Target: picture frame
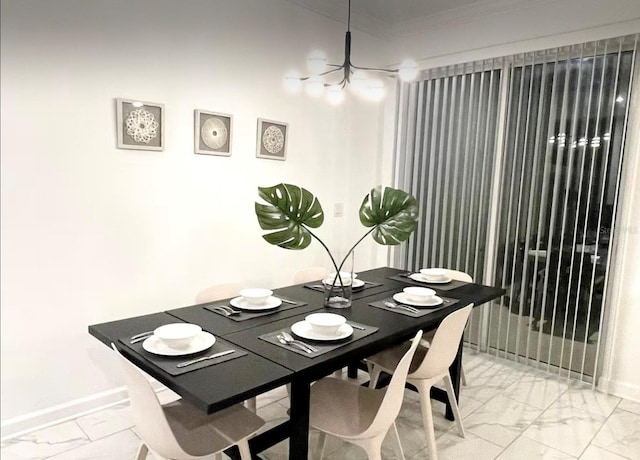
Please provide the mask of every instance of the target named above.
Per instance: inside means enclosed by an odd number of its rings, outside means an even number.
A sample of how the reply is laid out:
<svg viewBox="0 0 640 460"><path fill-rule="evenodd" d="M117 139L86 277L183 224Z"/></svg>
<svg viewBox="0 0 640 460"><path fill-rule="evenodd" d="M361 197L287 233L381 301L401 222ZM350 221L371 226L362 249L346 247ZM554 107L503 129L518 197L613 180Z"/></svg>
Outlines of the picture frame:
<svg viewBox="0 0 640 460"><path fill-rule="evenodd" d="M116 102L117 142L117 147L121 149L150 150L160 151L164 150L164 104L159 103L119 98Z"/></svg>
<svg viewBox="0 0 640 460"><path fill-rule="evenodd" d="M233 115L207 111L196 109L194 112L194 152L198 154L225 156L231 156L231 145L233 129Z"/></svg>
<svg viewBox="0 0 640 460"><path fill-rule="evenodd" d="M257 146L256 157L261 158L284 161L286 160L288 133L288 124L283 122L259 118L257 132Z"/></svg>

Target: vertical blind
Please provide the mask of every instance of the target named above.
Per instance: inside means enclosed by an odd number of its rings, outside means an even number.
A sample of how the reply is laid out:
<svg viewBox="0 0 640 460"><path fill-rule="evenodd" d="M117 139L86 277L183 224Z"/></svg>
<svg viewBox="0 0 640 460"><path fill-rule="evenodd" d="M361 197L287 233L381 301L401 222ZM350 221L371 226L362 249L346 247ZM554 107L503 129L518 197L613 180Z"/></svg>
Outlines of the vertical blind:
<svg viewBox="0 0 640 460"><path fill-rule="evenodd" d="M396 266L414 270L432 265L466 271L477 281L503 286L508 292L502 299L475 311L466 333L466 340L480 349L590 381L597 371L616 212L633 75L639 37L635 35L425 71L422 81L399 86L396 155L396 185L416 195L420 204L419 227L407 246L393 253Z"/></svg>

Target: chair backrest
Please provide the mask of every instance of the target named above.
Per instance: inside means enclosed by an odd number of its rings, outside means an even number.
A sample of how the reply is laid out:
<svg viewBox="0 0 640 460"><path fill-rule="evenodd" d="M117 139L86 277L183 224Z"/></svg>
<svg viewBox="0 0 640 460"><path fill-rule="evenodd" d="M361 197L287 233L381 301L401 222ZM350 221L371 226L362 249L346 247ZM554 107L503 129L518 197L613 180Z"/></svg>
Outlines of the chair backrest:
<svg viewBox="0 0 640 460"><path fill-rule="evenodd" d="M398 415L403 401L406 381L409 368L415 352L424 332L420 330L412 340L412 345L399 362L392 376L389 384L385 389L376 391L386 391L385 395L371 424L361 436L364 437L373 436L387 431Z"/></svg>
<svg viewBox="0 0 640 460"><path fill-rule="evenodd" d="M227 283L221 284L213 285L198 292L195 299L196 304L206 303L237 296L242 288L242 285L235 283Z"/></svg>
<svg viewBox="0 0 640 460"><path fill-rule="evenodd" d="M328 274L328 270L326 268L318 266L314 266L299 270L293 276L293 280L294 284L298 284L311 282L320 280L326 278Z"/></svg>
<svg viewBox="0 0 640 460"><path fill-rule="evenodd" d="M450 314L446 317L438 327L425 357L420 365L409 377L426 379L444 375L448 370L454 360L470 313L473 307L473 303Z"/></svg>
<svg viewBox="0 0 640 460"><path fill-rule="evenodd" d="M444 269L448 277L452 278L451 279L470 283L473 282L473 278L468 274L464 272L456 270L450 269Z"/></svg>
<svg viewBox="0 0 640 460"><path fill-rule="evenodd" d="M113 348L121 363L130 398L133 417L137 433L149 448L166 458L183 458L188 457L177 441L155 392L147 379L137 366L132 363L122 355L112 342Z"/></svg>

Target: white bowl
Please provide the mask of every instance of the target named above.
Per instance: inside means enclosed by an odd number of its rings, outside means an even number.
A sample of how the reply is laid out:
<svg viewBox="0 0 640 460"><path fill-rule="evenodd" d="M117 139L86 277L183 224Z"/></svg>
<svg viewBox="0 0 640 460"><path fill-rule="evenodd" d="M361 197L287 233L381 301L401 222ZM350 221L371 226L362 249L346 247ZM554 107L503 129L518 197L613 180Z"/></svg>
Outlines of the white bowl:
<svg viewBox="0 0 640 460"><path fill-rule="evenodd" d="M353 280L357 279L357 274L353 272L353 276L350 272L340 272L340 276L338 280L336 277L336 272L331 272L328 277L323 280L323 283L329 285L333 285L335 279L335 286L340 286L341 285L340 281L342 280L342 285L351 285Z"/></svg>
<svg viewBox="0 0 640 460"><path fill-rule="evenodd" d="M267 300L274 292L268 289L258 288L248 288L240 290L240 295L251 305L261 305L265 304Z"/></svg>
<svg viewBox="0 0 640 460"><path fill-rule="evenodd" d="M435 296L436 292L433 290L428 288L412 286L404 288L403 291L409 299L415 302L426 302L430 300Z"/></svg>
<svg viewBox="0 0 640 460"><path fill-rule="evenodd" d="M160 339L164 343L171 348L178 349L182 349L187 348L194 338L201 333L202 329L200 326L188 323L173 323L158 327L154 331L154 335Z"/></svg>
<svg viewBox="0 0 640 460"><path fill-rule="evenodd" d="M438 268L429 268L425 269L421 269L420 272L425 278L430 279L435 281L440 280L442 280L446 278L446 272L444 269Z"/></svg>
<svg viewBox="0 0 640 460"><path fill-rule="evenodd" d="M339 328L346 322L346 318L340 315L329 313L314 313L305 317L305 321L310 324L313 331L324 336L333 336L337 335Z"/></svg>

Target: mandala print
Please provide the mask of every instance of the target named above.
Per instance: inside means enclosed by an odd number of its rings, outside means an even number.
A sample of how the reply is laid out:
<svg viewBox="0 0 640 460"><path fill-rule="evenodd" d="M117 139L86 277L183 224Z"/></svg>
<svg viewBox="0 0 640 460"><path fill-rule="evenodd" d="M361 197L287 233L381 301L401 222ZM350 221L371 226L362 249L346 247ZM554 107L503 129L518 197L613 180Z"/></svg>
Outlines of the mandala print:
<svg viewBox="0 0 640 460"><path fill-rule="evenodd" d="M141 108L131 111L126 120L127 134L133 138L136 142L143 143L148 143L157 136L157 129L159 125L152 113Z"/></svg>
<svg viewBox="0 0 640 460"><path fill-rule="evenodd" d="M270 126L263 132L263 145L266 150L271 154L276 154L282 150L284 146L284 135L281 129L275 126Z"/></svg>

